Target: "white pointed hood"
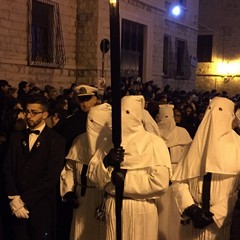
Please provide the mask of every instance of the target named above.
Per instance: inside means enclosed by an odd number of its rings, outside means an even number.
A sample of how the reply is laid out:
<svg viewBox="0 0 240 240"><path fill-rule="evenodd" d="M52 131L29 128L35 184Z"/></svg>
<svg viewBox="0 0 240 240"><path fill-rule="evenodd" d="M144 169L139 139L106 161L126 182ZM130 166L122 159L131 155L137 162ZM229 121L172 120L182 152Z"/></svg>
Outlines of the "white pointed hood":
<svg viewBox="0 0 240 240"><path fill-rule="evenodd" d="M111 105L107 103L103 103L103 104L98 105L91 108L88 114L87 123L87 136L89 148L89 151L90 159L96 151L100 146L102 143L103 139L107 139L111 142L112 130L112 119L111 115L112 113L111 109Z"/></svg>
<svg viewBox="0 0 240 240"><path fill-rule="evenodd" d="M108 103L104 103L91 108L88 114L87 121L87 132L81 134L75 138L66 158L69 159L80 162L84 164L88 164L91 158L95 152L100 146L104 142L111 144L111 136L112 132L111 121L111 107Z"/></svg>
<svg viewBox="0 0 240 240"><path fill-rule="evenodd" d="M234 118L234 104L230 99L219 97L214 97L210 103L207 109L204 117L196 133L190 148L185 158L179 164L172 179L174 181L183 180L200 176L202 176L207 172L222 174L239 174L240 170L240 138L232 129L232 122Z"/></svg>
<svg viewBox="0 0 240 240"><path fill-rule="evenodd" d="M175 120L174 119L174 115L173 111L174 105L168 104L163 104L159 105L159 112L157 118L157 123L159 127L160 131L160 133L161 137L165 140L171 132L176 126Z"/></svg>
<svg viewBox="0 0 240 240"><path fill-rule="evenodd" d="M159 129L160 134L166 143L168 147L172 147L181 145L185 145L189 144L192 140L186 129L176 126L176 123L174 117L174 113L173 108L174 110L174 105L168 104L162 104L160 105L159 106L159 113L157 117L157 122Z"/></svg>
<svg viewBox="0 0 240 240"><path fill-rule="evenodd" d="M142 119L143 121L144 97L140 95L138 96L127 96L123 97L121 103L122 109L121 113L122 117L122 145L125 150L124 156L124 160L121 165L122 168L131 169L142 168L161 165L168 167L171 175L171 166L169 154L167 147L163 140L159 137L153 134L148 132L144 129Z"/></svg>

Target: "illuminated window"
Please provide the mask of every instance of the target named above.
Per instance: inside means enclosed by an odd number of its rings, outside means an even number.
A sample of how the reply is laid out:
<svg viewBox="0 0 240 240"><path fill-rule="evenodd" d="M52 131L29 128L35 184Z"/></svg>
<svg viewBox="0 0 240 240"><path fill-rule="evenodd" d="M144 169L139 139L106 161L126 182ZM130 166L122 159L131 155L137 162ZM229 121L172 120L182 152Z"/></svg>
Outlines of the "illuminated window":
<svg viewBox="0 0 240 240"><path fill-rule="evenodd" d="M198 36L197 47L197 53L198 61L201 62L211 62L212 60L212 52L213 36L211 35L200 35Z"/></svg>
<svg viewBox="0 0 240 240"><path fill-rule="evenodd" d="M30 2L29 13L29 34L28 51L28 55L29 65L45 67L49 67L60 68L65 65L65 57L63 39L62 35L60 19L59 8L58 4L52 1L48 0L33 0Z"/></svg>

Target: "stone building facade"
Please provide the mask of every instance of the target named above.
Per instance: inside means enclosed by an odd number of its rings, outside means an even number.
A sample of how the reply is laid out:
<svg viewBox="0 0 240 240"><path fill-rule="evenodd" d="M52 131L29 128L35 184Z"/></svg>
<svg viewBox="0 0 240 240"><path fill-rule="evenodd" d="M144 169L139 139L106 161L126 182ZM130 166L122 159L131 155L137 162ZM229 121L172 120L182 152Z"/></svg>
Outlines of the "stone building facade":
<svg viewBox="0 0 240 240"><path fill-rule="evenodd" d="M201 0L199 6L199 40L198 53L199 61L196 74L196 88L203 91L209 90L207 91L215 90L220 93L223 91L227 92L230 97L240 93L240 54L239 41L240 31L238 23L240 20L239 12L240 8L240 1L232 1L224 0L220 1L214 0L213 1Z"/></svg>
<svg viewBox="0 0 240 240"><path fill-rule="evenodd" d="M97 85L102 78L106 80L106 85L110 85L110 50L103 54L100 48L101 41L105 39L109 40L109 0L57 0L53 1L49 0L2 0L0 7L0 79L6 79L15 87L20 80L26 80L34 83L41 88L48 83L60 89L68 87L73 83L87 83ZM120 0L120 19L121 39L125 39L122 47L121 70L122 77L140 79L143 83L151 80L157 85L161 87L168 84L174 89L178 88L189 90L195 88L195 80L198 25L198 0ZM180 3L182 14L178 17L171 15L172 6ZM39 39L44 39L44 44L38 45Z"/></svg>

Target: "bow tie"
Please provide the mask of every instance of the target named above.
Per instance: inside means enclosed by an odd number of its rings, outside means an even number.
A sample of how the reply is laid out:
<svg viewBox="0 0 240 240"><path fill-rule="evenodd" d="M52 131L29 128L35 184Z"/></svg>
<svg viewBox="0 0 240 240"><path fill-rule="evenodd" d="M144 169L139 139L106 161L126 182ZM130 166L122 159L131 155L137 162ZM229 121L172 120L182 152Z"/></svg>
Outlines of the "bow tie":
<svg viewBox="0 0 240 240"><path fill-rule="evenodd" d="M29 134L33 134L31 133L38 135L40 134L40 131L39 130L35 130L27 129L27 133Z"/></svg>

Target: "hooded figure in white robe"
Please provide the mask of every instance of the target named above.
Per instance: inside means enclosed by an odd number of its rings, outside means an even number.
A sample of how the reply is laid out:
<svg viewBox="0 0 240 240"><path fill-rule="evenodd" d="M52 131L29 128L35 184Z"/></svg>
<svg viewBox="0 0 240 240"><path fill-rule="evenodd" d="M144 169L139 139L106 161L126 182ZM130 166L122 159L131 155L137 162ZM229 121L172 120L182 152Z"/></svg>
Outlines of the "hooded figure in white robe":
<svg viewBox="0 0 240 240"><path fill-rule="evenodd" d="M183 157L187 152L191 144L192 140L189 134L186 129L178 126L177 127L174 118L174 113L173 111L174 105L168 104L160 104L159 107L159 113L156 118L157 123L159 128L160 135L165 142L169 150L170 154L170 158L172 165L173 172L178 163ZM168 190L162 194L160 198L156 201L157 203L159 214L159 239L164 240L176 240L180 239L179 230L180 226L180 222L179 218L180 214L177 207L172 190L171 185Z"/></svg>
<svg viewBox="0 0 240 240"><path fill-rule="evenodd" d="M88 239L95 240L105 240L105 223L99 221L95 218L96 208L101 205L103 198L104 192L97 189L92 181L87 178L86 188L83 187L82 178L81 174L84 166L87 166L91 158L99 147L103 142L111 144L111 105L105 103L92 107L88 114L87 123L87 129L86 133L80 134L74 141L66 157L67 161L61 175L61 195L63 196L69 192L75 192L77 198L76 200L79 206L73 210L73 214L70 237L71 240L84 240Z"/></svg>
<svg viewBox="0 0 240 240"><path fill-rule="evenodd" d="M144 100L143 96L126 96L122 98L121 108L122 122L122 141L121 145L125 151L124 154L124 160L121 164L121 169L127 169L124 185L122 212L122 240L127 240L131 239L144 240L148 239L157 240L158 234L158 219L157 208L154 200L158 198L163 190L167 189L171 173L171 164L168 150L163 140L159 137L145 130L142 123L144 104ZM108 193L108 197L106 201L106 220L107 240L116 240L115 196L115 187L111 180L112 167L104 167L103 160L109 151L112 146L105 146L98 150L89 163L88 177L94 182Z"/></svg>
<svg viewBox="0 0 240 240"><path fill-rule="evenodd" d="M234 103L229 99L220 97L216 97L211 100L204 117L197 131L190 148L185 158L178 165L172 178L175 197L179 210L186 225L181 225L181 239L192 240L200 240L212 239L229 240L229 231L231 220L232 211L237 198L237 194L240 182L239 174L240 172L240 137L236 134L232 128L232 124L234 117ZM190 215L190 220L186 219L189 215L188 213L191 206L199 207L202 212L203 206L202 196L203 190L203 179L206 174L211 172L209 210L212 215L212 222L202 228L197 227Z"/></svg>

